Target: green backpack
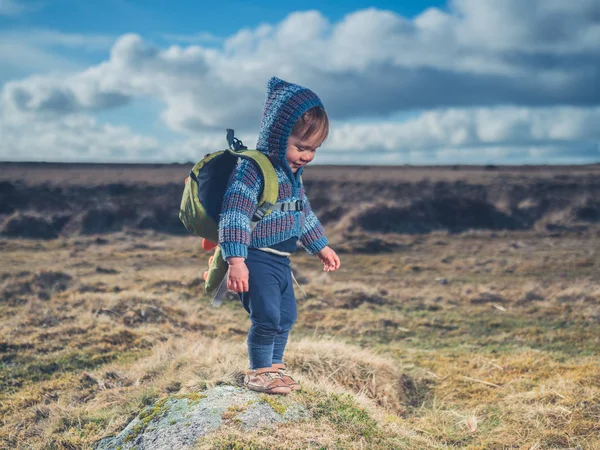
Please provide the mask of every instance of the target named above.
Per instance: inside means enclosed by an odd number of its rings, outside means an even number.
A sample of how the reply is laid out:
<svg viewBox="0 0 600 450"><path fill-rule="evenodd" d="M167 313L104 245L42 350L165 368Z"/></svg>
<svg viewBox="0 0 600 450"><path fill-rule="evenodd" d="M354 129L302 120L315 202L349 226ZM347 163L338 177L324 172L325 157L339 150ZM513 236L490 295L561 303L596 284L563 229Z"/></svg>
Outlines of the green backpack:
<svg viewBox="0 0 600 450"><path fill-rule="evenodd" d="M179 217L183 224L191 233L204 238L213 243L219 243L218 223L223 199L227 189L230 175L241 157L253 160L260 169L264 182L264 187L259 200L259 205L251 221L251 231L255 228L259 221L273 210L285 211L300 210L304 207L301 202L277 203L279 186L276 172L267 156L257 150L248 150L241 141L234 137L234 130L228 128L227 133L228 149L208 154L192 168L186 181L180 206ZM227 291L228 264L223 258L220 247L217 246L214 255L209 261L209 269L205 277L205 290L208 294L216 291L213 300L213 306L220 306Z"/></svg>

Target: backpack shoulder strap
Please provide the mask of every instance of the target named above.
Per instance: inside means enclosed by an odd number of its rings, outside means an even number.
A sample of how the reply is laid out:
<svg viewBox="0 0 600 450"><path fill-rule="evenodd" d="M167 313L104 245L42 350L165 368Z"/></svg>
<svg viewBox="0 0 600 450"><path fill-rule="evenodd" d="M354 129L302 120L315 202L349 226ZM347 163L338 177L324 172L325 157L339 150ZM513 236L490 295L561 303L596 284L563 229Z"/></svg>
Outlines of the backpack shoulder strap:
<svg viewBox="0 0 600 450"><path fill-rule="evenodd" d="M257 150L251 150L244 149L240 150L228 150L233 154L239 157L250 159L256 163L263 177L264 185L259 201L259 207L252 219L252 223L257 222L270 213L277 201L278 196L279 186L277 175L273 166L266 155Z"/></svg>

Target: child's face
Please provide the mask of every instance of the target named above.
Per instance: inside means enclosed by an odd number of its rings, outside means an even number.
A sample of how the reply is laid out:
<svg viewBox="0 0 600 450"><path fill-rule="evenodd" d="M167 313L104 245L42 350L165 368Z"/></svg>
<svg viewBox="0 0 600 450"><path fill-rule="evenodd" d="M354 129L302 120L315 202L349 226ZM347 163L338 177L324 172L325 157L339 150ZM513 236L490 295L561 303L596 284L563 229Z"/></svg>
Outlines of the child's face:
<svg viewBox="0 0 600 450"><path fill-rule="evenodd" d="M293 173L296 173L299 168L307 164L313 160L317 148L321 146L323 139L318 134L307 138L303 139L292 134L288 139L286 158L289 165Z"/></svg>

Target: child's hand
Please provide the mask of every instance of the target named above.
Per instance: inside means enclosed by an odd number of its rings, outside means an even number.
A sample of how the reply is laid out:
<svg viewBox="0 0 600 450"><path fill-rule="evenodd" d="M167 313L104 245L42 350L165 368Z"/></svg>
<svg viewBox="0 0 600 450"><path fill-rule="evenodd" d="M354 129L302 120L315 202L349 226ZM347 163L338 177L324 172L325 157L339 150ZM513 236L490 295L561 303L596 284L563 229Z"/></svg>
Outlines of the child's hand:
<svg viewBox="0 0 600 450"><path fill-rule="evenodd" d="M340 265L340 260L338 256L334 250L328 246L317 253L317 255L324 265L324 271L330 272L339 269Z"/></svg>
<svg viewBox="0 0 600 450"><path fill-rule="evenodd" d="M228 258L229 270L227 285L228 289L235 292L247 292L249 288L248 287L249 272L245 262L245 258L234 258Z"/></svg>

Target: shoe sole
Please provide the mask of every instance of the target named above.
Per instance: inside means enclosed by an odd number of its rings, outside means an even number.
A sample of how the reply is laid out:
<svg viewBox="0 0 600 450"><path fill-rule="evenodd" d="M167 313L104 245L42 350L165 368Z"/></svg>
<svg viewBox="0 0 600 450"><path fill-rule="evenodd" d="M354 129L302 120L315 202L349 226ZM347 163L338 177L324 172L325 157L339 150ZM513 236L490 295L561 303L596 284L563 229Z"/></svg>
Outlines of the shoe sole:
<svg viewBox="0 0 600 450"><path fill-rule="evenodd" d="M269 389L263 389L259 387L253 387L249 385L245 385L245 387L251 390L262 393L280 395L288 395L291 391L292 389L288 387L280 387Z"/></svg>

